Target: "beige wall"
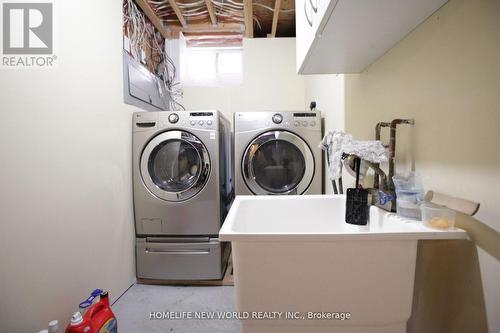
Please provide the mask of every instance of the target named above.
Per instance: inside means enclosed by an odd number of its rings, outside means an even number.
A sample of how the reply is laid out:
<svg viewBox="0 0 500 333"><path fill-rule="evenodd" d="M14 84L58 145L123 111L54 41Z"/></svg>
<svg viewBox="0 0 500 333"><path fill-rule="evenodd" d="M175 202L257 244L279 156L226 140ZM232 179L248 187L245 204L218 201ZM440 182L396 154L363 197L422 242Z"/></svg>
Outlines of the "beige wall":
<svg viewBox="0 0 500 333"><path fill-rule="evenodd" d="M36 332L46 327L49 320L56 319L65 324L80 302L93 288L108 288L114 301L135 279L131 190L131 109L122 103L121 16L122 0L102 1L57 1L56 21L58 28L56 41L59 67L53 70L0 70L0 112L2 119L0 137L0 331L12 333Z"/></svg>
<svg viewBox="0 0 500 333"><path fill-rule="evenodd" d="M305 80L306 102L308 105L310 101L316 101L317 109L321 112L324 119L324 127L326 131L333 129L345 129L345 116L344 112L345 108L344 101L344 75L310 75L304 76ZM333 188L327 174L324 178L325 183L324 185L325 193L329 194L333 193ZM324 160L325 170L328 170L326 157Z"/></svg>
<svg viewBox="0 0 500 333"><path fill-rule="evenodd" d="M244 39L243 48L243 81L240 85L221 87L184 87L184 96L182 103L188 110L207 109L219 109L231 120L233 112L248 111L285 110L302 110L307 106L304 97L305 86L303 78L295 73L295 38L261 38L259 39Z"/></svg>
<svg viewBox="0 0 500 333"><path fill-rule="evenodd" d="M413 323L416 332L484 332L484 304L485 302L489 332L500 332L500 236L500 189L500 155L498 146L500 142L500 0L452 0L443 7L396 46L361 74L345 76L345 92L338 90L330 95L331 103L345 95L345 129L359 139L374 139L374 125L380 121L388 121L398 117L415 118L415 128L402 127L398 134L399 171L409 170L413 167L422 175L426 188L481 202L481 207L476 220L461 219L460 225L469 230L479 248L459 247L456 252L435 244L424 244L419 253L421 258L417 267L422 270L417 284L425 289L419 299L427 304L427 313L418 312L420 323ZM450 288L444 295L445 303L439 303L432 295L441 290L439 286ZM439 255L449 255L449 261L436 260ZM430 270L434 271L434 280L425 279ZM454 279L454 283L445 283L439 279ZM340 118L339 112L334 112L332 118ZM318 78L312 78L313 83L318 84ZM323 99L329 95L322 93ZM450 270L458 275L449 274Z"/></svg>

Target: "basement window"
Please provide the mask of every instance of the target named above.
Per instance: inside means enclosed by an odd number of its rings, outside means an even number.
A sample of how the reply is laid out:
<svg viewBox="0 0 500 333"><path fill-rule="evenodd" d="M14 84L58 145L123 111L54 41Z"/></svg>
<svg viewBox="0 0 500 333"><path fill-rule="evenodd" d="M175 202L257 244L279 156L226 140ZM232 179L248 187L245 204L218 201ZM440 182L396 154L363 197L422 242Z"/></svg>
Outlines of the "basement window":
<svg viewBox="0 0 500 333"><path fill-rule="evenodd" d="M243 70L242 57L242 47L185 47L181 55L181 82L186 86L219 86L236 85L242 83Z"/></svg>

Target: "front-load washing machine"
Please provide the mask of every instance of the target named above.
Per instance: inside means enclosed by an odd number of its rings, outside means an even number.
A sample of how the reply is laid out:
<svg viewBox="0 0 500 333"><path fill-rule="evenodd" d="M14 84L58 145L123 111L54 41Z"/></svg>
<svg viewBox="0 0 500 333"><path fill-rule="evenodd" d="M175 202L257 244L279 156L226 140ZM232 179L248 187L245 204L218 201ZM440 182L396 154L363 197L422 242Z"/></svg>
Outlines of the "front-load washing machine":
<svg viewBox="0 0 500 333"><path fill-rule="evenodd" d="M239 112L234 114L235 182L235 190L237 195L272 195L301 194L321 194L323 180L322 151L318 146L322 138L321 116L319 112Z"/></svg>
<svg viewBox="0 0 500 333"><path fill-rule="evenodd" d="M139 112L133 114L133 180L136 241L137 277L143 279L169 279L184 280L221 279L228 254L227 243L219 243L218 233L234 196L232 173L232 143L230 123L219 111L190 111L174 112L162 111L160 112Z"/></svg>

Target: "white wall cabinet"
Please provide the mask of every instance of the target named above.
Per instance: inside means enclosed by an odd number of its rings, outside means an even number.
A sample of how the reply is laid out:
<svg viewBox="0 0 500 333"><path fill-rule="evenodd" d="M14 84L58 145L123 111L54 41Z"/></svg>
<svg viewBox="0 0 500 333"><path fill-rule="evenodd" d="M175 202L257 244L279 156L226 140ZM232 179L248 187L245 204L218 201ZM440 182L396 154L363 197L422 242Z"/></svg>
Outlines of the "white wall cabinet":
<svg viewBox="0 0 500 333"><path fill-rule="evenodd" d="M357 73L362 71L384 54L422 22L449 0L296 0L296 51L297 71L301 74Z"/></svg>

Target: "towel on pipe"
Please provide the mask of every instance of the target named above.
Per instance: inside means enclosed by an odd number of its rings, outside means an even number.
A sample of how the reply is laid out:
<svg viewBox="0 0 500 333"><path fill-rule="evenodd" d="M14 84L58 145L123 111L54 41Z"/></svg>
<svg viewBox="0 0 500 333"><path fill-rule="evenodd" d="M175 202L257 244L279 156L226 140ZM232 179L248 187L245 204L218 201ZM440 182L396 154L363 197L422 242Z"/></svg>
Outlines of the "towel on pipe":
<svg viewBox="0 0 500 333"><path fill-rule="evenodd" d="M329 176L330 180L336 180L341 176L342 166L342 157L343 153L349 154L353 154L364 160L375 163L380 163L388 161L387 153L381 141L366 141L354 140L352 136L339 129L336 129L327 133L322 140L319 147L327 152L329 168Z"/></svg>

